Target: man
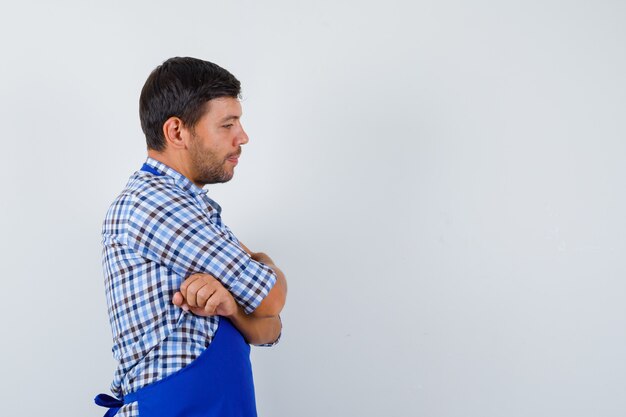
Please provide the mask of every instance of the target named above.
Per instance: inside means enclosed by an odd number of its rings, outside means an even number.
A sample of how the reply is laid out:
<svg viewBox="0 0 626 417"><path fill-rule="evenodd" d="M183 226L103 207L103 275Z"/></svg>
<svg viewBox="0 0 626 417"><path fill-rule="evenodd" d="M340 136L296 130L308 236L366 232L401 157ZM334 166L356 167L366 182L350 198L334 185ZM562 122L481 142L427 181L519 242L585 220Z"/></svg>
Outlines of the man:
<svg viewBox="0 0 626 417"><path fill-rule="evenodd" d="M286 282L283 274L267 254L250 252L221 221L221 207L206 195L203 185L230 181L248 137L241 126L240 83L232 74L215 64L192 58L171 58L153 71L142 89L140 100L140 117L148 148L147 162L130 179L126 187L109 208L103 226L103 261L107 302L114 343L113 352L118 364L111 390L117 398L102 394L96 397L96 403L109 408L106 417L229 416L256 416L256 410L248 344L271 345L277 342L281 331L280 312L285 303Z"/></svg>

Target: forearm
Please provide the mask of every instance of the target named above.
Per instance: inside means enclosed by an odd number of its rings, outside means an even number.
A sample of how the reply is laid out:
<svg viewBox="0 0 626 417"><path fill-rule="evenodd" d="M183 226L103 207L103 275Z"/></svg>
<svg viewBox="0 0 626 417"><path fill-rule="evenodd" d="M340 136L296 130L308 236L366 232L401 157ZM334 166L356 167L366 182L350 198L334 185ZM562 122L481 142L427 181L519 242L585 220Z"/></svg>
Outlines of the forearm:
<svg viewBox="0 0 626 417"><path fill-rule="evenodd" d="M262 263L271 269L277 277L276 281L269 294L259 307L251 314L258 318L278 316L285 304L287 292L287 283L284 273L277 267L272 259L266 254L262 252L251 252L245 245L241 244L242 248L250 255L253 260Z"/></svg>
<svg viewBox="0 0 626 417"><path fill-rule="evenodd" d="M228 317L236 328L240 331L246 341L253 345L269 344L275 342L278 338L281 332L282 326L281 321L279 316L261 317L256 317L246 314L241 306L238 306L236 313Z"/></svg>
<svg viewBox="0 0 626 417"><path fill-rule="evenodd" d="M246 314L243 307L236 302L233 296L218 280L207 274L194 274L185 280L181 286L179 291L175 293L172 300L173 304L202 317L221 316L228 318L244 337L248 343L256 345L273 344L279 337L282 329L280 317L276 315L255 316Z"/></svg>
<svg viewBox="0 0 626 417"><path fill-rule="evenodd" d="M276 266L271 258L267 255L263 253L256 253L253 258L258 261L266 265L273 270L277 277L276 285L281 287L283 292L286 294L287 292L287 284L285 276L283 272Z"/></svg>

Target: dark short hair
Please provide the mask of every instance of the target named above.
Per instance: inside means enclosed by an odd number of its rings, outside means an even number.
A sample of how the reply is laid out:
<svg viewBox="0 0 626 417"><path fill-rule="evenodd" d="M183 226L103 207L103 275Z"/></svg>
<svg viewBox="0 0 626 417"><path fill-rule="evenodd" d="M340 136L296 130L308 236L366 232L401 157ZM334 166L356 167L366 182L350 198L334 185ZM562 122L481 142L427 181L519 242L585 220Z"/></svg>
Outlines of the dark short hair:
<svg viewBox="0 0 626 417"><path fill-rule="evenodd" d="M186 126L193 128L205 112L206 104L209 100L221 97L228 97L239 98L241 90L240 82L228 71L213 63L190 57L175 57L169 59L152 71L142 89L140 97L139 110L142 129L145 135L148 149L162 151L166 145L163 130L163 123L172 116L179 117Z"/></svg>

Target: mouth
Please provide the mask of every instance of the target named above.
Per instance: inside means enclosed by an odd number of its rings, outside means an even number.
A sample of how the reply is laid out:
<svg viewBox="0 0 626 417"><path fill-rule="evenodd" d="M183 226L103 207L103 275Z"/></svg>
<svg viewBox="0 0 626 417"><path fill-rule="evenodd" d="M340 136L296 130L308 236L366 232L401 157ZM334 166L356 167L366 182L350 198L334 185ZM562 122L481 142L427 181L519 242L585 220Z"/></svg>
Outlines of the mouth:
<svg viewBox="0 0 626 417"><path fill-rule="evenodd" d="M227 157L227 161L231 162L235 164L239 163L238 162L238 160L241 154L241 152L238 152L234 154Z"/></svg>

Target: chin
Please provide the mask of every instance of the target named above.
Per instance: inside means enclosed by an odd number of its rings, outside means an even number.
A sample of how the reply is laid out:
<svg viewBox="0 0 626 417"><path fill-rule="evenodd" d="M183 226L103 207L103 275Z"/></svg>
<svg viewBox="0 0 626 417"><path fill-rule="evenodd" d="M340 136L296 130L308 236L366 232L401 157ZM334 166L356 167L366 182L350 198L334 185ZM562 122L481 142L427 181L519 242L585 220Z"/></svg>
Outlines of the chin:
<svg viewBox="0 0 626 417"><path fill-rule="evenodd" d="M210 184L225 183L229 181L233 178L234 175L232 174L228 175L225 175L221 177L217 178L213 178L209 181L204 184Z"/></svg>

